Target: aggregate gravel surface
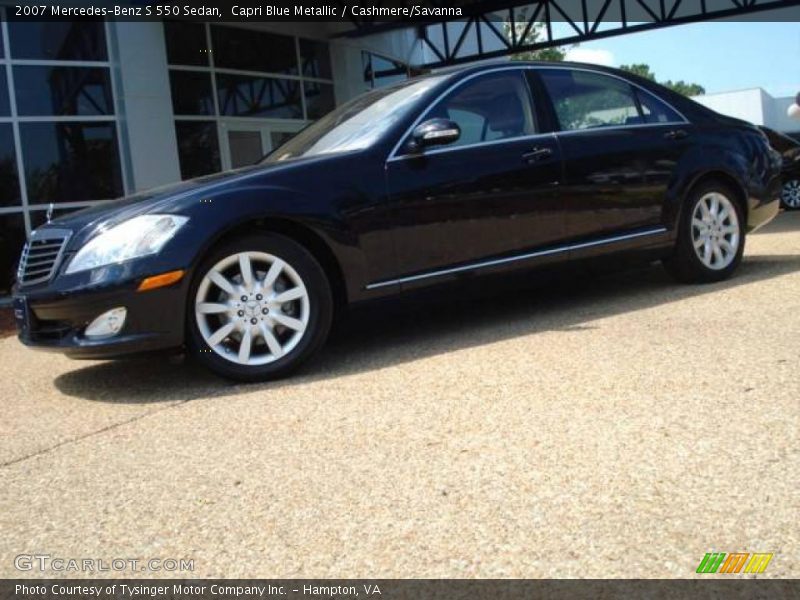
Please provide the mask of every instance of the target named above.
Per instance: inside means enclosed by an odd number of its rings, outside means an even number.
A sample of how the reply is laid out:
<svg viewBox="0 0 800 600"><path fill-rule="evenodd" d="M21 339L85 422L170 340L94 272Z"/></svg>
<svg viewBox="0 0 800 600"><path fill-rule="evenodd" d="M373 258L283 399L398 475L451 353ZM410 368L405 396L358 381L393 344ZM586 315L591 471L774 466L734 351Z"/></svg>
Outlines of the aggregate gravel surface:
<svg viewBox="0 0 800 600"><path fill-rule="evenodd" d="M431 302L362 308L346 319L320 357L291 379L265 384L234 386L179 358L158 357L126 362L80 362L23 348L13 336L0 341L0 577L63 575L14 569L16 555L42 553L65 558L193 558L194 572L158 572L157 577L627 577L691 577L706 551L775 553L763 577L800 577L800 371L800 214L784 213L763 231L749 237L745 260L734 280L707 286L677 285L656 265L619 271L593 270L507 287L488 280L480 292L450 291ZM109 576L155 575L123 571Z"/></svg>

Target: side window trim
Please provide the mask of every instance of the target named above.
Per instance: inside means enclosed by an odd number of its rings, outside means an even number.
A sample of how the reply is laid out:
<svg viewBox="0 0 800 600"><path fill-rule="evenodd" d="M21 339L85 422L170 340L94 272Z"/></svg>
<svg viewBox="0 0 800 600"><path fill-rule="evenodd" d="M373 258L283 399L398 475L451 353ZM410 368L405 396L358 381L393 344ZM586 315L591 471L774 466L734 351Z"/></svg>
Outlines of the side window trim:
<svg viewBox="0 0 800 600"><path fill-rule="evenodd" d="M537 117L538 131L542 133L558 133L560 129L554 106L537 69L529 67L526 71L526 78L528 82L528 86L532 97L536 98L534 105L534 110Z"/></svg>
<svg viewBox="0 0 800 600"><path fill-rule="evenodd" d="M680 111L667 101L639 84L614 74L592 69L561 66L536 66L530 67L537 75L541 90L545 95L552 110L553 128L553 133L560 135L573 135L587 133L596 133L602 131L648 127L656 127L672 125L687 125L692 123ZM646 94L667 107L682 119L678 121L669 121L657 123L644 123L623 125L607 126L600 128L571 130L563 129L554 109L552 98L544 85L538 77L538 70L564 70L576 72L585 72L616 79L625 83L631 87L633 97L640 117L644 117L639 94Z"/></svg>
<svg viewBox="0 0 800 600"><path fill-rule="evenodd" d="M526 71L520 68L519 73L525 92L525 96L527 100L526 112L530 119L533 130L532 135L542 132L540 120L537 109L537 103L532 90L529 78L526 75Z"/></svg>
<svg viewBox="0 0 800 600"><path fill-rule="evenodd" d="M521 65L500 67L475 73L450 85L425 108L406 131L401 135L384 162L409 158L409 155L399 154L400 149L415 127L420 124L434 106L451 92L470 80L485 74L516 70L521 72L532 71L539 82L539 87L544 88L538 76L540 70L566 69L603 75L620 80L663 103L683 120L667 123L645 124L609 127L602 128L605 131L623 128L640 127L654 127L679 124L686 125L692 124L679 110L666 100L638 84L615 74L589 68L578 68L561 66ZM555 135L569 135L600 131L599 129L567 131L560 129L560 124L556 121L547 124L552 131L541 131L529 136L515 138L511 141ZM549 119L555 119L555 112L552 108L552 101L543 88L544 98L534 102L532 109L537 114L539 104L544 100L550 105L552 114ZM537 90L525 81L532 99ZM462 146L451 150L455 150L472 146ZM497 143L490 141L483 144ZM440 152L449 149L443 148Z"/></svg>
<svg viewBox="0 0 800 600"><path fill-rule="evenodd" d="M428 152L430 154L452 151L486 145L510 142L537 137L550 134L538 131L539 122L532 90L525 74L530 67L523 65L518 66L507 66L475 73L454 83L429 103L412 124L402 135L387 157L386 162L408 158L415 155L402 154L400 152L413 131L441 101L467 83L479 77L494 74L500 72L517 72L524 87L528 103L528 113L532 119L532 125L537 131L526 135L494 140L487 140L476 143L449 148L444 147Z"/></svg>

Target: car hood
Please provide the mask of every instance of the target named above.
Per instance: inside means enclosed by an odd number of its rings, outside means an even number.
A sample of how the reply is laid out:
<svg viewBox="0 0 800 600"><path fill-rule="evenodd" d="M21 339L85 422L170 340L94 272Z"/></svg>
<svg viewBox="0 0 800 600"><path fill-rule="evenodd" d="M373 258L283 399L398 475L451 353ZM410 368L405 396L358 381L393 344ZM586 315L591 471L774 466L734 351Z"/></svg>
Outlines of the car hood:
<svg viewBox="0 0 800 600"><path fill-rule="evenodd" d="M301 158L281 163L264 163L193 179L148 190L144 192L124 197L82 210L55 219L38 229L67 229L73 233L73 242L81 243L94 235L100 227L107 228L139 215L159 213L171 214L184 212L194 199L210 193L217 194L244 181L252 181L257 185L268 185L273 174L317 162L328 161L328 157L317 157Z"/></svg>
<svg viewBox="0 0 800 600"><path fill-rule="evenodd" d="M166 209L173 199L190 195L200 194L216 184L232 182L254 172L266 171L270 168L260 165L232 171L228 171L163 186L120 198L54 219L44 227L51 228L64 228L76 231L93 224L120 222L134 216L160 209L162 205Z"/></svg>

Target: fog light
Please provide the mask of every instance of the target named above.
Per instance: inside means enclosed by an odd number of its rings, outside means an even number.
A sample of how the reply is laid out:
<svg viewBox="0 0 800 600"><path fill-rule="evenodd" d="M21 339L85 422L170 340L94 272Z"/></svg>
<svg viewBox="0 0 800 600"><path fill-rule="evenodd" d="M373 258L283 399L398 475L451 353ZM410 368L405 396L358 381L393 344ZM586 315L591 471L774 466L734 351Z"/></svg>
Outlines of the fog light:
<svg viewBox="0 0 800 600"><path fill-rule="evenodd" d="M117 307L102 314L92 321L86 329L84 334L88 338L97 338L110 337L119 333L123 327L126 317L127 310L123 307Z"/></svg>

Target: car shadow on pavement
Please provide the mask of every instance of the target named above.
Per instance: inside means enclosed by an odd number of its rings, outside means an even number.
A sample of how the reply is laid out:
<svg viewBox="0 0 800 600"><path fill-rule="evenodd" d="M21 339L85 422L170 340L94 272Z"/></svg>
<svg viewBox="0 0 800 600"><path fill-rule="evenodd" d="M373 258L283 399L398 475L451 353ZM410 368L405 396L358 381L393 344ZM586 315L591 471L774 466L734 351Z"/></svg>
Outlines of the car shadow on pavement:
<svg viewBox="0 0 800 600"><path fill-rule="evenodd" d="M267 390L310 383L393 366L445 353L545 331L580 331L594 328L591 321L703 295L712 296L720 291L769 279L800 270L800 255L759 256L745 259L734 278L721 283L706 285L683 285L676 283L656 264L623 270L581 266L555 272L536 272L525 277L501 278L482 278L390 302L375 303L351 310L337 325L328 343L318 357L290 378L262 384L233 384L217 377L191 361L176 357L154 357L96 364L61 374L55 380L56 387L66 395L101 402L135 404L193 400L229 396L244 391Z"/></svg>

